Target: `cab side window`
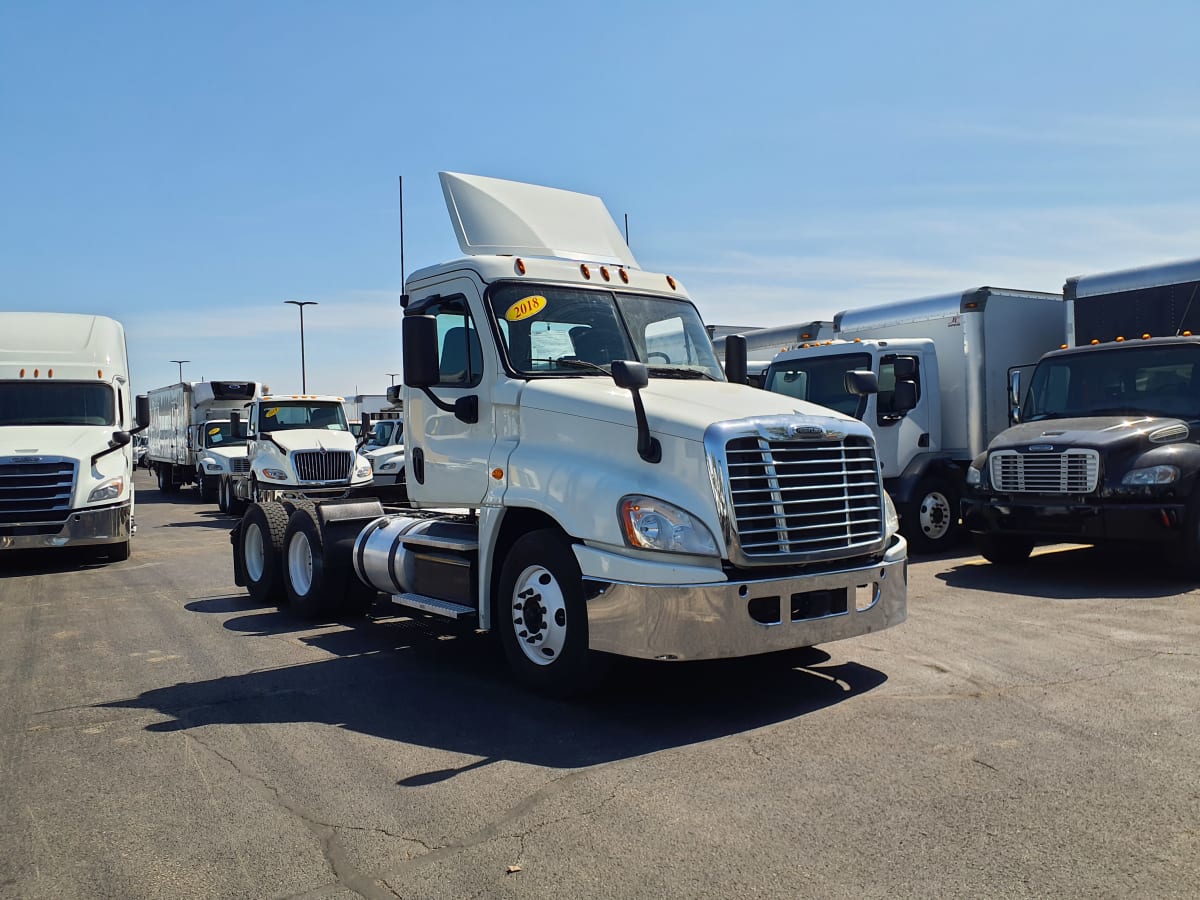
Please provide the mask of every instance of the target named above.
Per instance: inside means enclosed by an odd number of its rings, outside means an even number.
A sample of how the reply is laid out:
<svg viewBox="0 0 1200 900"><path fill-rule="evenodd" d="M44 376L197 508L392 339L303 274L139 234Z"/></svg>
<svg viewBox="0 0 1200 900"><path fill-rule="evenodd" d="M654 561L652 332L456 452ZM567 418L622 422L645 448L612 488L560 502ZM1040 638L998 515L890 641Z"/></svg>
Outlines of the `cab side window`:
<svg viewBox="0 0 1200 900"><path fill-rule="evenodd" d="M440 352L440 385L450 387L475 387L481 382L483 374L482 350L478 332L467 305L466 298L460 295L442 300L427 309L426 314L436 317Z"/></svg>
<svg viewBox="0 0 1200 900"><path fill-rule="evenodd" d="M917 400L921 395L921 377L919 361L916 357L890 355L880 358L878 381L878 392L876 406L879 423L894 422L902 418L907 411L898 409L895 404L896 364L898 359L903 360L902 367L911 367L913 374L910 380L915 382Z"/></svg>

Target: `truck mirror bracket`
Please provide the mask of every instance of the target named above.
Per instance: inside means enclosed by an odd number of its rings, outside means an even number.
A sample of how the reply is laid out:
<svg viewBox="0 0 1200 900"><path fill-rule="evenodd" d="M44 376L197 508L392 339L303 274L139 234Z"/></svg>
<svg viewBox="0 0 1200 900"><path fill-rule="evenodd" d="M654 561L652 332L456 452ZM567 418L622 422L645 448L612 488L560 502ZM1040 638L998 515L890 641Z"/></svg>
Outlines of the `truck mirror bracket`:
<svg viewBox="0 0 1200 900"><path fill-rule="evenodd" d="M648 374L645 365L641 363L622 360L612 362L612 371L614 382L617 387L629 390L632 394L638 433L637 449L640 457L648 463L656 464L662 461L662 450L660 441L651 435L640 392L648 383Z"/></svg>
<svg viewBox="0 0 1200 900"><path fill-rule="evenodd" d="M421 387L420 389L436 407L444 411L453 413L457 419L467 424L474 424L478 422L479 407L477 395L470 395L459 398L453 403L442 400L434 395L428 387Z"/></svg>

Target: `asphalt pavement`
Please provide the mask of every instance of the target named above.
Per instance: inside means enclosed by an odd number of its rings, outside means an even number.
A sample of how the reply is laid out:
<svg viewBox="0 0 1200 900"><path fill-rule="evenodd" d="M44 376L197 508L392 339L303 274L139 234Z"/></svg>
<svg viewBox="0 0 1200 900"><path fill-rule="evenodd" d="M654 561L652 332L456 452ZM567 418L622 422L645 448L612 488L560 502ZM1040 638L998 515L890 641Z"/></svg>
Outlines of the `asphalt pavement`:
<svg viewBox="0 0 1200 900"><path fill-rule="evenodd" d="M1154 555L1053 547L1015 570L991 566L970 552L916 561L910 567L909 621L896 629L789 657L701 664L623 663L598 695L570 703L543 700L512 685L495 642L471 631L379 610L369 619L312 625L251 601L233 582L228 533L233 521L185 490L164 496L139 472L136 539L128 562L99 565L66 553L0 556L0 897L370 897L1196 897L1200 874L1200 593L1174 577Z"/></svg>

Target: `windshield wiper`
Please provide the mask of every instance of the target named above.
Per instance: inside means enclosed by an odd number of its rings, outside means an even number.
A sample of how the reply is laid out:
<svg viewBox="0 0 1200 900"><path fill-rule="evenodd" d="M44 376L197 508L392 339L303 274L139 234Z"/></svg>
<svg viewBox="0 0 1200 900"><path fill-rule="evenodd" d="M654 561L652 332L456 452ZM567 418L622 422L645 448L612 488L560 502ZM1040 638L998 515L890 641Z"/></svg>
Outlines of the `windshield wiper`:
<svg viewBox="0 0 1200 900"><path fill-rule="evenodd" d="M586 360L567 358L532 358L529 362L545 362L564 367L582 369L599 372L605 375L611 376L611 371L603 366L591 362Z"/></svg>
<svg viewBox="0 0 1200 900"><path fill-rule="evenodd" d="M696 369L689 369L673 367L653 366L648 366L647 370L649 374L668 378L691 379L696 379L696 378L716 381L717 379L707 372Z"/></svg>

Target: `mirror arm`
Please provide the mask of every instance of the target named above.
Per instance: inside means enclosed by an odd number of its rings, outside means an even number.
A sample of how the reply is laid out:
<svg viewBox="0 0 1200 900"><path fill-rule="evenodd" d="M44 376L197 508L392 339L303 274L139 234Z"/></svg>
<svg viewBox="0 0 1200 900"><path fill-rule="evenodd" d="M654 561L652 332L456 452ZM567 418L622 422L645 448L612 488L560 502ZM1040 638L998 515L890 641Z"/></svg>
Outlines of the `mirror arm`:
<svg viewBox="0 0 1200 900"><path fill-rule="evenodd" d="M459 398L453 403L442 400L434 395L428 387L421 387L420 389L436 407L444 411L454 413L455 417L467 424L474 424L478 422L478 395L470 395Z"/></svg>
<svg viewBox="0 0 1200 900"><path fill-rule="evenodd" d="M648 463L656 464L662 461L662 449L660 441L651 434L639 389L631 389L638 432L638 439L637 448L639 456Z"/></svg>

